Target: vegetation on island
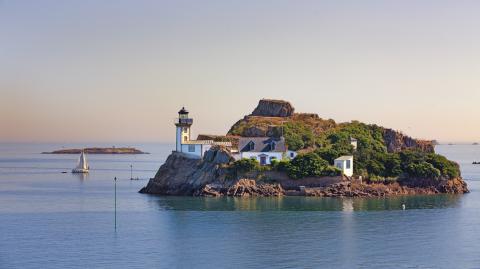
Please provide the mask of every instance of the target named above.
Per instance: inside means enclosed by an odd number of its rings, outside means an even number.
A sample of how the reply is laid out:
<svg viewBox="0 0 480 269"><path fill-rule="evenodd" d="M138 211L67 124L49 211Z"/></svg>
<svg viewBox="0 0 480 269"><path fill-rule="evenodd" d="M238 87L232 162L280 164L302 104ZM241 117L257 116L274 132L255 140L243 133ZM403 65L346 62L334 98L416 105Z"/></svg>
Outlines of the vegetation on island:
<svg viewBox="0 0 480 269"><path fill-rule="evenodd" d="M278 129L284 137L289 149L301 152L293 161L283 160L279 162L274 162L269 169L284 171L292 178L301 178L315 176L326 176L339 174L339 170L332 166L335 159L343 155L354 155L354 174L376 182L383 181L392 181L404 178L433 179L451 179L461 176L458 164L438 154L412 149L396 152L388 152L384 137L385 128L372 124L367 124L356 121L339 124L313 117L301 117L297 116L297 120L284 120L282 126L274 128L269 127L270 135L278 135ZM243 122L240 129L232 128L230 132L239 134L250 126L247 122ZM259 169L259 164L252 165L254 161L248 160L250 170ZM351 144L351 138L355 138L358 142L356 151ZM323 123L320 129L317 123ZM241 164L248 161L240 160ZM257 123L262 120L256 118Z"/></svg>
<svg viewBox="0 0 480 269"><path fill-rule="evenodd" d="M334 176L338 176L341 175L341 170L332 166L325 160L314 153L308 153L299 155L291 161L285 160L273 160L271 164L266 166L261 166L259 162L255 159L241 159L234 162L230 165L230 170L231 174L239 175L251 172L276 171L286 172L289 177L293 179L297 179L309 177Z"/></svg>

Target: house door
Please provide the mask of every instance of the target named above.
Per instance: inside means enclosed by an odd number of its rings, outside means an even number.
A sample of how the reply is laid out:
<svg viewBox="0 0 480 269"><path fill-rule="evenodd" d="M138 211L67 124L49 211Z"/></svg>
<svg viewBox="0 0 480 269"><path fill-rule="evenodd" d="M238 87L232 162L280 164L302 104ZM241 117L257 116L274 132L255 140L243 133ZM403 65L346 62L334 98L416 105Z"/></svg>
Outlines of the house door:
<svg viewBox="0 0 480 269"><path fill-rule="evenodd" d="M260 156L260 164L262 165L266 165L266 158L268 157L264 156Z"/></svg>

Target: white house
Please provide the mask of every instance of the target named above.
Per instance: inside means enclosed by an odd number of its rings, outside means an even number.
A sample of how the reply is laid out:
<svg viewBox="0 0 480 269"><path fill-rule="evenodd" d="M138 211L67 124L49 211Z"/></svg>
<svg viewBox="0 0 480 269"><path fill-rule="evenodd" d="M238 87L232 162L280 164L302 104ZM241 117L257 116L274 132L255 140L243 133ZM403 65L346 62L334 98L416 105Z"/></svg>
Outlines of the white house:
<svg viewBox="0 0 480 269"><path fill-rule="evenodd" d="M281 160L286 158L291 159L296 157L297 153L293 151L289 151L286 146L284 137L277 138L265 137L240 137L239 140L239 144L238 149L240 158L250 158L255 159L260 162L261 165L266 165L270 164L274 160Z"/></svg>
<svg viewBox="0 0 480 269"><path fill-rule="evenodd" d="M189 112L183 107L178 113L179 114L179 118L175 120L176 130L176 152L181 152L187 154L192 157L199 158L203 157L204 153L208 150L214 145L221 145L231 147L231 142L218 142L211 140L191 140L191 127L193 123L193 119L188 116Z"/></svg>
<svg viewBox="0 0 480 269"><path fill-rule="evenodd" d="M353 156L342 156L334 160L334 166L340 169L344 175L351 177L353 174Z"/></svg>

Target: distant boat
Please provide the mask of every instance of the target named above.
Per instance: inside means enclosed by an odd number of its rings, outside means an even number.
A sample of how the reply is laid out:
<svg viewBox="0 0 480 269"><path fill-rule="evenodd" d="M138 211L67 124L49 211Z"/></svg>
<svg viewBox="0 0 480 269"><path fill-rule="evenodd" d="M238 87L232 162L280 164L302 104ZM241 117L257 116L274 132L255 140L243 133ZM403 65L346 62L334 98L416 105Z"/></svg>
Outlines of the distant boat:
<svg viewBox="0 0 480 269"><path fill-rule="evenodd" d="M476 142L471 145L478 145L480 144Z"/></svg>
<svg viewBox="0 0 480 269"><path fill-rule="evenodd" d="M474 162L471 163L475 165L480 165L480 162L478 162L474 161Z"/></svg>
<svg viewBox="0 0 480 269"><path fill-rule="evenodd" d="M84 151L82 151L80 156L79 159L77 166L72 171L72 173L87 173L89 172L89 168Z"/></svg>

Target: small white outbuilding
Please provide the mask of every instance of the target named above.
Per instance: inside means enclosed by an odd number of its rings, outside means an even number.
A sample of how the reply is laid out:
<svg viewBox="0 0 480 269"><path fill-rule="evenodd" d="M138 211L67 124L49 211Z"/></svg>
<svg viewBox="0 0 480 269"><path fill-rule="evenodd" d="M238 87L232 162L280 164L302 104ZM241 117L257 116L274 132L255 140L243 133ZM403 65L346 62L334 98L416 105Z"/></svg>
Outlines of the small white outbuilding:
<svg viewBox="0 0 480 269"><path fill-rule="evenodd" d="M355 151L356 149L357 151L358 143L358 142L356 138L351 137L350 139L350 143Z"/></svg>
<svg viewBox="0 0 480 269"><path fill-rule="evenodd" d="M334 160L334 166L341 170L342 171L344 175L351 177L353 174L353 156L342 156Z"/></svg>

